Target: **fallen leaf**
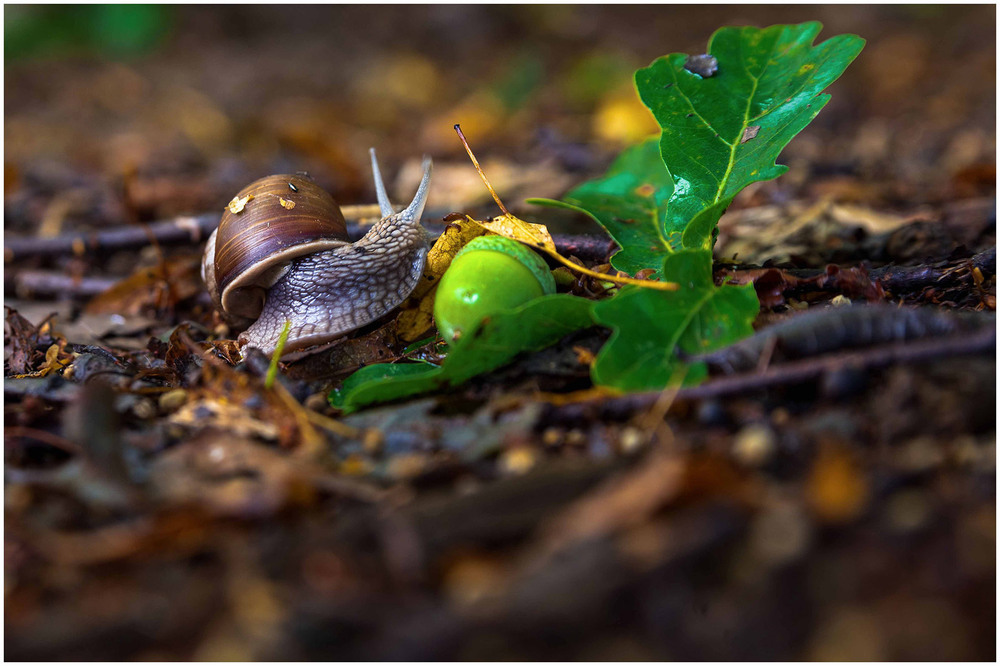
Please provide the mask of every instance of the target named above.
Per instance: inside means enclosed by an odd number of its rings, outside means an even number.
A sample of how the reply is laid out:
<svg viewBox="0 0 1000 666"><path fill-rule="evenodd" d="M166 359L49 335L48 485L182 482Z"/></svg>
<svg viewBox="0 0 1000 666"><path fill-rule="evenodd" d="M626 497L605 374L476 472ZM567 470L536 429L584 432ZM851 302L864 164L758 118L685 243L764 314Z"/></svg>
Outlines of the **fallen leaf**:
<svg viewBox="0 0 1000 666"><path fill-rule="evenodd" d="M455 124L454 128L487 189L504 215L477 223L496 233L529 245L543 251L556 260L575 271L588 276L622 284L628 284L663 291L675 291L679 286L675 283L626 277L605 275L590 270L560 255L557 250L550 234L545 226L529 223L511 214L495 191L473 152L459 125ZM467 216L470 221L476 221Z"/></svg>
<svg viewBox="0 0 1000 666"><path fill-rule="evenodd" d="M36 349L39 335L38 328L15 310L6 306L7 313L5 319L10 353L6 360L9 370L16 375L27 375L36 362L42 355Z"/></svg>
<svg viewBox="0 0 1000 666"><path fill-rule="evenodd" d="M553 253L557 252L553 238L545 225L529 223L509 213L501 215L481 221L477 221L469 217L469 221L473 222L492 232Z"/></svg>
<svg viewBox="0 0 1000 666"><path fill-rule="evenodd" d="M141 268L106 291L93 298L86 306L85 312L89 314L118 314L124 316L143 314L147 310L160 308L167 304L172 305L178 302L195 296L204 290L200 275L200 258L190 255L168 260L160 266Z"/></svg>
<svg viewBox="0 0 1000 666"><path fill-rule="evenodd" d="M424 336L433 327L433 306L436 285L456 254L472 239L487 233L484 227L467 216L451 222L429 251L422 279L404 304L397 320L397 336L405 342L413 342Z"/></svg>

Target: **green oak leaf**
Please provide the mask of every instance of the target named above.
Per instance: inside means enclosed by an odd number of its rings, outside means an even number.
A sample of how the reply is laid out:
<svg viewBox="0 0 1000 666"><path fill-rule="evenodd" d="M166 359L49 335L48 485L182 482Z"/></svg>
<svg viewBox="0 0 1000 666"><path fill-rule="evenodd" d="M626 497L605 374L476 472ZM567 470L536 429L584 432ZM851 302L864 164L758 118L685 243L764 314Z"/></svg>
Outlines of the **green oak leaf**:
<svg viewBox="0 0 1000 666"><path fill-rule="evenodd" d="M615 297L593 304L593 316L596 322L614 329L613 334L598 355L591 372L594 383L624 391L651 390L661 389L682 376L685 384L697 383L707 374L703 363L685 368L678 351L691 355L713 350L729 344L753 333L752 323L760 308L752 284L715 286L712 279L711 249L684 249L670 255L665 260L662 268L664 279L680 283L681 287L676 293L631 287L623 288Z"/></svg>
<svg viewBox="0 0 1000 666"><path fill-rule="evenodd" d="M709 43L709 53L718 60L718 72L706 78L686 70L687 53L670 54L637 71L634 78L641 100L652 111L662 130L658 145L662 163L655 162L649 141L625 150L603 177L580 185L565 195L562 206L587 213L604 227L622 248L611 260L614 267L632 274L643 268L659 270L666 255L679 248L712 248L716 225L735 195L752 182L776 178L788 169L774 162L787 143L813 119L830 98L820 92L838 78L863 47L864 40L854 35L839 35L813 47L813 42L822 27L817 21L798 25L778 25L767 28L729 27L715 31ZM532 202L558 206L555 201L536 199Z"/></svg>
<svg viewBox="0 0 1000 666"><path fill-rule="evenodd" d="M348 413L366 405L398 399L460 384L477 375L494 370L508 363L521 352L539 350L549 346L571 332L591 325L591 301L566 294L552 294L534 299L516 308L499 313L486 320L476 331L463 337L452 346L444 362L439 366L427 363L376 364L364 367L347 378L339 389L330 394L330 403Z"/></svg>
<svg viewBox="0 0 1000 666"><path fill-rule="evenodd" d="M662 228L682 229L703 210L714 207L721 213L739 191L754 182L776 178L788 169L774 162L787 143L817 115L831 97L821 92L838 78L864 47L864 40L854 35L839 35L813 47L813 42L823 26L816 21L795 25L778 25L763 29L751 27L725 27L713 33L707 51L719 61L717 74L705 78L684 68L688 55L677 53L659 58L648 67L636 71L635 81L641 100L650 109L662 129L659 149L674 186ZM685 247L712 247L712 233L705 223L698 234L684 235Z"/></svg>
<svg viewBox="0 0 1000 666"><path fill-rule="evenodd" d="M644 268L660 268L664 256L680 244L681 228L666 230L662 224L673 189L673 184L661 158L658 138L653 137L622 152L602 178L587 182L568 192L562 201L538 198L527 200L531 203L565 208L586 214L603 226L621 248L610 260L614 268L633 275Z"/></svg>

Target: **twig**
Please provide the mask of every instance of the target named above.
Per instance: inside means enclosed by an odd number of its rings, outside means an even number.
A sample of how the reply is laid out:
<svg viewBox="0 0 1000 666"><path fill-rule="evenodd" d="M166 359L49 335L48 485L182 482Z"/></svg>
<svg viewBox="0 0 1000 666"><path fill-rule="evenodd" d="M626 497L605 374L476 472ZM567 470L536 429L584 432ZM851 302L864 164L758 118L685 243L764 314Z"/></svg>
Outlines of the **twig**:
<svg viewBox="0 0 1000 666"><path fill-rule="evenodd" d="M592 278L622 284L626 284L665 291L675 291L679 289L679 284L665 281L638 279L620 275L607 275L599 273L562 256L557 249L555 251L542 240L534 239L526 241L523 237L517 239L545 253L555 260L574 271ZM505 216L519 222L523 222L511 214L497 194L475 156L459 124L455 124L454 128L479 175L482 181Z"/></svg>
<svg viewBox="0 0 1000 666"><path fill-rule="evenodd" d="M82 453L81 447L74 442L56 434L34 428L23 426L8 426L4 428L4 434L5 442L10 443L9 438L16 438L33 439L42 442L71 454L77 455Z"/></svg>
<svg viewBox="0 0 1000 666"><path fill-rule="evenodd" d="M214 213L190 217L181 217L145 225L132 225L117 227L96 232L65 234L48 238L36 237L6 237L4 251L5 262L30 256L47 256L73 254L78 256L101 251L144 246L149 243L151 237L161 244L198 243L204 241L217 225L220 216Z"/></svg>
<svg viewBox="0 0 1000 666"><path fill-rule="evenodd" d="M77 277L54 271L34 270L13 271L8 269L5 276L5 289L21 298L27 298L40 295L49 296L88 298L104 292L116 284L119 280L115 278L103 277Z"/></svg>
<svg viewBox="0 0 1000 666"><path fill-rule="evenodd" d="M921 266L911 267L885 266L871 271L872 278L878 280L886 290L893 292L902 291L914 291L929 286L958 280L968 275L968 271L956 270L966 266L970 269L977 268L985 275L996 275L996 248L992 247L987 250L979 253L966 260L956 262L949 266L935 267L925 267Z"/></svg>
<svg viewBox="0 0 1000 666"><path fill-rule="evenodd" d="M873 284L877 283L886 291L893 293L915 292L929 286L955 283L968 275L971 269L978 268L985 276L996 275L996 248L992 247L967 259L936 266L923 265L917 266L902 266L888 265L873 269L868 272L868 277ZM723 274L737 284L743 284L754 281L769 271L776 270L782 274L794 278L782 292L786 293L796 293L805 287L812 291L840 291L840 286L835 279L821 285L814 281L828 274L826 269L785 269L742 266L732 269L723 266Z"/></svg>
<svg viewBox="0 0 1000 666"><path fill-rule="evenodd" d="M146 246L152 237L161 245L196 245L205 241L216 227L220 216L213 213L189 217L181 217L141 226L123 226L97 232L83 233L78 232L46 238L34 237L5 237L4 242L4 262L33 257L91 254ZM583 260L605 262L618 245L605 236L578 235L553 236L557 249L564 254L577 257ZM348 224L347 231L350 238L361 238L368 227L355 221ZM377 206L346 206L342 208L348 220L358 220L366 218L348 215L353 209L366 211ZM444 210L424 214L424 220L441 220L448 214ZM432 240L443 232L443 224L440 229L429 229ZM50 278L35 277L30 279L45 281Z"/></svg>
<svg viewBox="0 0 1000 666"><path fill-rule="evenodd" d="M982 353L996 349L996 330L990 326L976 332L940 338L923 339L903 344L889 344L860 351L842 353L775 365L760 373L754 372L716 378L699 386L684 388L678 391L676 400L693 401L743 393L810 380L830 371L845 367L877 368L896 363L904 363L952 356ZM550 407L542 417L545 422L574 423L590 419L626 420L636 411L649 409L662 396L661 392L648 392Z"/></svg>

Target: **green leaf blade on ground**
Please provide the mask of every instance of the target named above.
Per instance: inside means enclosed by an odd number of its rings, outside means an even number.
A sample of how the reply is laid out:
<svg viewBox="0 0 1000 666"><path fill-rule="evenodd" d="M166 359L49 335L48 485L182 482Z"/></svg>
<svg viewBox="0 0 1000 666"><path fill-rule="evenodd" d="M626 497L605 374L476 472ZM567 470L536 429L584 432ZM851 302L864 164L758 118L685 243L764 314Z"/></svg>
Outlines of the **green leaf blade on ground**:
<svg viewBox="0 0 1000 666"><path fill-rule="evenodd" d="M621 248L611 259L612 267L632 275L642 269L653 268L658 271L665 255L680 245L680 233L683 229L664 229L662 225L668 202L673 193L673 184L661 158L658 137L651 138L622 152L603 177L585 183L568 192L562 201L543 199L528 199L529 203L566 208L588 215L603 227Z"/></svg>
<svg viewBox="0 0 1000 666"><path fill-rule="evenodd" d="M686 368L678 351L691 355L719 348L752 334L752 323L760 308L752 285L714 285L711 273L711 250L680 250L664 260L663 277L682 285L678 292L663 292L629 287L621 290L615 297L593 304L593 315L596 322L614 329L612 336L601 350L592 368L592 379L596 384L624 391L652 390L661 389L676 378L680 369L685 384L695 383L704 378L707 369L701 364Z"/></svg>
<svg viewBox="0 0 1000 666"><path fill-rule="evenodd" d="M709 43L709 53L718 59L718 73L704 78L685 69L686 54L670 54L635 72L635 82L641 98L662 128L660 152L674 185L663 224L664 229L682 229L704 209L719 205L726 207L737 193L753 182L776 178L788 169L774 162L787 143L817 115L830 98L821 91L839 77L864 46L864 40L854 35L840 35L813 47L813 43L822 26L817 21L798 25L777 25L765 29L727 27L715 32ZM712 234L688 234L684 241L685 247L712 247Z"/></svg>
<svg viewBox="0 0 1000 666"><path fill-rule="evenodd" d="M473 333L464 337L453 345L445 361L439 366L424 363L414 364L376 364L361 369L346 379L340 389L331 393L331 404L349 413L370 404L390 401L460 384L477 375L494 370L506 364L524 351L537 351L553 344L569 333L591 325L591 301L566 294L553 294L534 299L519 307L494 315Z"/></svg>

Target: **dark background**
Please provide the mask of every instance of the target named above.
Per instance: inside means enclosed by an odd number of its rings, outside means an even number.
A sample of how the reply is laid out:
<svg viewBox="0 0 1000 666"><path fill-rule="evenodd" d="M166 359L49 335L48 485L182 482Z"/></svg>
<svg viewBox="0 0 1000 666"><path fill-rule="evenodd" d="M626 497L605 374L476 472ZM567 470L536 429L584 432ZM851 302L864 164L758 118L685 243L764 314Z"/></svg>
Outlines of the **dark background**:
<svg viewBox="0 0 1000 666"><path fill-rule="evenodd" d="M377 146L388 178L407 165L395 195L402 200L417 178L419 156L426 151L440 164L456 163L461 172L440 171L431 206L446 208L484 198L451 127L459 121L484 162L499 164L491 175L513 205L523 196L553 196L601 170L619 149L657 130L631 87L632 71L669 52L702 53L712 32L720 26L822 21L821 39L848 31L869 40L866 49L830 91L834 97L813 125L784 152L785 163L804 165L787 185L834 173L886 184L879 203L908 205L954 197L956 189L982 190L983 168L995 162L995 8L990 6L514 6L448 6L6 7L5 132L6 226L23 232L38 223L46 198L25 202L35 179L113 185L131 177L140 219L217 209L244 183L265 173L306 169L341 201L356 203L373 199L365 155L369 146ZM551 165L563 173L540 179L533 189L508 173L510 166ZM69 219L88 217L74 208Z"/></svg>

